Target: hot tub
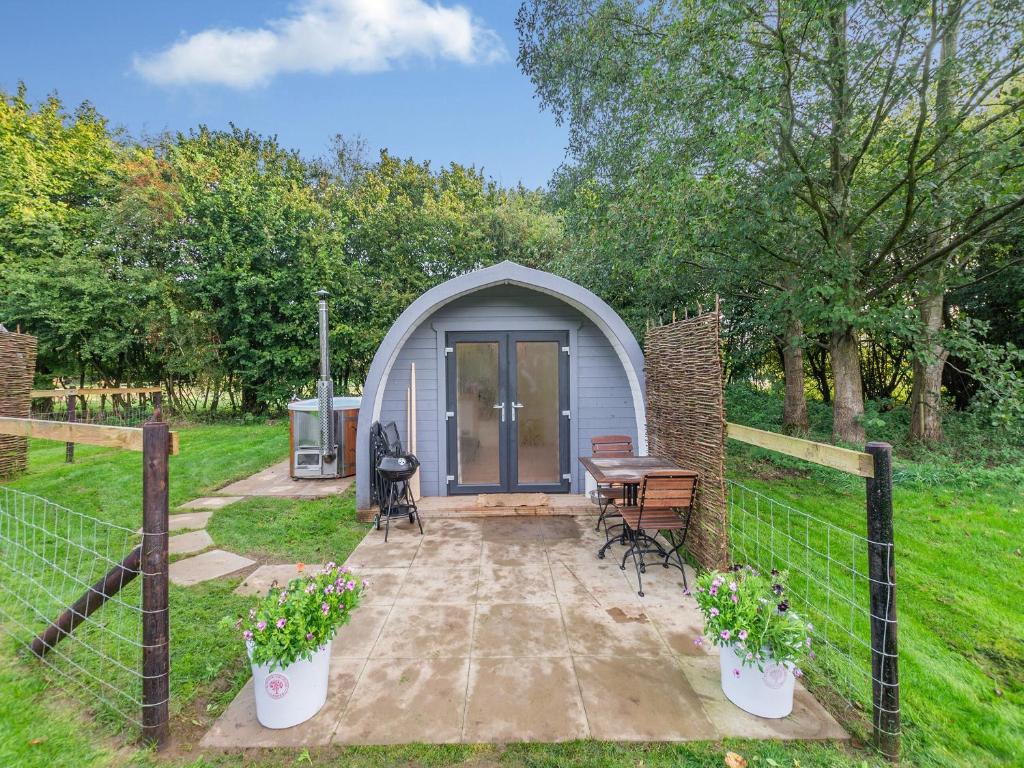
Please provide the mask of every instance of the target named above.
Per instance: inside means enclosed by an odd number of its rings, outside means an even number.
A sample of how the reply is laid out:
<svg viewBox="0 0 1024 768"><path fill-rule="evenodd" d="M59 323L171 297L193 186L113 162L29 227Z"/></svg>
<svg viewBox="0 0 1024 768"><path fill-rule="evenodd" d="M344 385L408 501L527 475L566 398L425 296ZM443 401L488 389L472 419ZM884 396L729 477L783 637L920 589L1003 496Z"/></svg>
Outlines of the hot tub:
<svg viewBox="0 0 1024 768"><path fill-rule="evenodd" d="M332 459L322 455L320 444L319 409L318 399L296 400L288 404L290 426L290 475L295 479L348 477L355 474L356 452L355 448L358 415L361 402L361 397L333 397L333 408L337 449Z"/></svg>

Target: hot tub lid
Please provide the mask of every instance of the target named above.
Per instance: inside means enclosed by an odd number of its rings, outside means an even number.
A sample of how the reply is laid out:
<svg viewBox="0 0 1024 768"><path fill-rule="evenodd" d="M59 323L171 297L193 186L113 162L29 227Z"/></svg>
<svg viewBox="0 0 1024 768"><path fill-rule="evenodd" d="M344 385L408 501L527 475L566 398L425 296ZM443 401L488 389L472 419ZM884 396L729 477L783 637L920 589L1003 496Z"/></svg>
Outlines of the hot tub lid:
<svg viewBox="0 0 1024 768"><path fill-rule="evenodd" d="M361 397L346 396L333 398L333 409L337 410L358 409L361 404ZM292 411L311 412L318 412L319 408L318 399L312 399L292 401L288 405L288 409Z"/></svg>

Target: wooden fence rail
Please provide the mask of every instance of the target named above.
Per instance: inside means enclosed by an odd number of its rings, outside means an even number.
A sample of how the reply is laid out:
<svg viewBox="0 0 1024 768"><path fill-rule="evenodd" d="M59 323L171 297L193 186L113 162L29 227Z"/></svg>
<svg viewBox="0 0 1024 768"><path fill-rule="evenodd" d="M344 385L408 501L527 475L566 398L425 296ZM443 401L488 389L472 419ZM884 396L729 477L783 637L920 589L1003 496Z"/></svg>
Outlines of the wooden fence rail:
<svg viewBox="0 0 1024 768"><path fill-rule="evenodd" d="M31 390L30 394L31 398L57 398L78 395L76 396L143 394L156 394L162 391L162 387L157 386L153 387L117 388L71 388L47 390Z"/></svg>
<svg viewBox="0 0 1024 768"><path fill-rule="evenodd" d="M56 441L96 445L136 451L143 451L143 428L99 425L75 422L57 422L44 420L9 417L0 417L0 434L55 440ZM179 451L178 436L177 432L170 432L170 453L176 455Z"/></svg>
<svg viewBox="0 0 1024 768"><path fill-rule="evenodd" d="M767 449L866 478L874 477L873 457L868 453L844 448L732 423L727 423L727 437L748 444Z"/></svg>

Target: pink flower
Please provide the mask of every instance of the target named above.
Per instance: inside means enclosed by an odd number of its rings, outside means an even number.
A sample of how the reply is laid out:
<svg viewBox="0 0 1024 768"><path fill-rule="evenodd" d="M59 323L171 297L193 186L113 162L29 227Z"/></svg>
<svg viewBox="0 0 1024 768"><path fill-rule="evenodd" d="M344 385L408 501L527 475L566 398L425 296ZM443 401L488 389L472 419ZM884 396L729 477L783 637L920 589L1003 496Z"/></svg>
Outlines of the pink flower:
<svg viewBox="0 0 1024 768"><path fill-rule="evenodd" d="M311 582L306 586L305 590L306 594L310 594L316 591L316 586L315 584Z"/></svg>
<svg viewBox="0 0 1024 768"><path fill-rule="evenodd" d="M276 625L278 629L283 629L286 624L286 619L282 617L277 620Z"/></svg>
<svg viewBox="0 0 1024 768"><path fill-rule="evenodd" d="M256 626L259 631L263 631L266 627L267 625L265 621L259 621Z"/></svg>
<svg viewBox="0 0 1024 768"><path fill-rule="evenodd" d="M325 601L321 606L321 611L323 615L327 615L329 613L330 607Z"/></svg>
<svg viewBox="0 0 1024 768"><path fill-rule="evenodd" d="M737 679L741 678L741 673L740 669L736 668L734 668L732 672L733 677Z"/></svg>
<svg viewBox="0 0 1024 768"><path fill-rule="evenodd" d="M337 567L335 562L331 561L326 564L325 569L326 571L330 571L335 569Z"/></svg>
<svg viewBox="0 0 1024 768"><path fill-rule="evenodd" d="M713 585L709 588L709 594L713 596L717 595L718 590L717 586Z"/></svg>
<svg viewBox="0 0 1024 768"><path fill-rule="evenodd" d="M748 634L747 630L743 629L741 629L738 634L739 639L743 641L747 640Z"/></svg>
<svg viewBox="0 0 1024 768"><path fill-rule="evenodd" d="M731 638L731 634L729 630L723 630L719 633L722 639L727 641Z"/></svg>
<svg viewBox="0 0 1024 768"><path fill-rule="evenodd" d="M729 583L729 590L732 592L736 592L738 588L737 582L733 581Z"/></svg>
<svg viewBox="0 0 1024 768"><path fill-rule="evenodd" d="M249 630L245 630L243 633L243 638L247 641L251 640L253 636L253 633Z"/></svg>
<svg viewBox="0 0 1024 768"><path fill-rule="evenodd" d="M806 647L810 647L812 643L811 638L807 637L805 641Z"/></svg>
<svg viewBox="0 0 1024 768"><path fill-rule="evenodd" d="M334 592L335 588L333 584L329 584L324 587L324 593L326 594L330 594Z"/></svg>
<svg viewBox="0 0 1024 768"><path fill-rule="evenodd" d="M346 585L346 590L350 591L354 590L356 585L354 581L348 581Z"/></svg>
<svg viewBox="0 0 1024 768"><path fill-rule="evenodd" d="M709 615L713 618L718 616L721 612L715 607L711 607L709 611Z"/></svg>
<svg viewBox="0 0 1024 768"><path fill-rule="evenodd" d="M729 596L731 600L734 604L738 603L738 595L734 593Z"/></svg>
<svg viewBox="0 0 1024 768"><path fill-rule="evenodd" d="M794 668L793 671L794 677L798 678L802 677L803 674L801 669L799 668Z"/></svg>
<svg viewBox="0 0 1024 768"><path fill-rule="evenodd" d="M746 660L751 661L753 660L754 656L752 652L748 652L746 655Z"/></svg>
<svg viewBox="0 0 1024 768"><path fill-rule="evenodd" d="M704 640L703 636L697 636L694 640L694 645L698 647L702 647L704 644Z"/></svg>
<svg viewBox="0 0 1024 768"><path fill-rule="evenodd" d="M309 632L306 635L306 640L308 641L310 641L314 638L313 633Z"/></svg>
<svg viewBox="0 0 1024 768"><path fill-rule="evenodd" d="M365 589L368 585L369 584L368 580L364 579L363 579L361 583L362 588L364 588Z"/></svg>

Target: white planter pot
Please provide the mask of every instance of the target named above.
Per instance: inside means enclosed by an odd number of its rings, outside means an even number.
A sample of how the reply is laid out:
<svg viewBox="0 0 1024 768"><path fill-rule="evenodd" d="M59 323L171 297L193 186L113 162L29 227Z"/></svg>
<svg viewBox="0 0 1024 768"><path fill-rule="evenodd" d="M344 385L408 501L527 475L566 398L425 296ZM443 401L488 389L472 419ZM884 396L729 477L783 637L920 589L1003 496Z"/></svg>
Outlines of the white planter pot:
<svg viewBox="0 0 1024 768"><path fill-rule="evenodd" d="M284 668L270 669L269 665L251 664L253 675L257 720L266 728L279 729L295 726L313 717L326 703L332 642L328 641L316 651L310 660L299 660ZM251 660L251 644L249 648Z"/></svg>
<svg viewBox="0 0 1024 768"><path fill-rule="evenodd" d="M788 716L792 712L795 677L790 666L769 661L763 671L752 665L744 666L732 647L721 646L720 654L721 685L724 693L729 700L745 711L764 718L780 718ZM734 673L739 669L739 677Z"/></svg>

